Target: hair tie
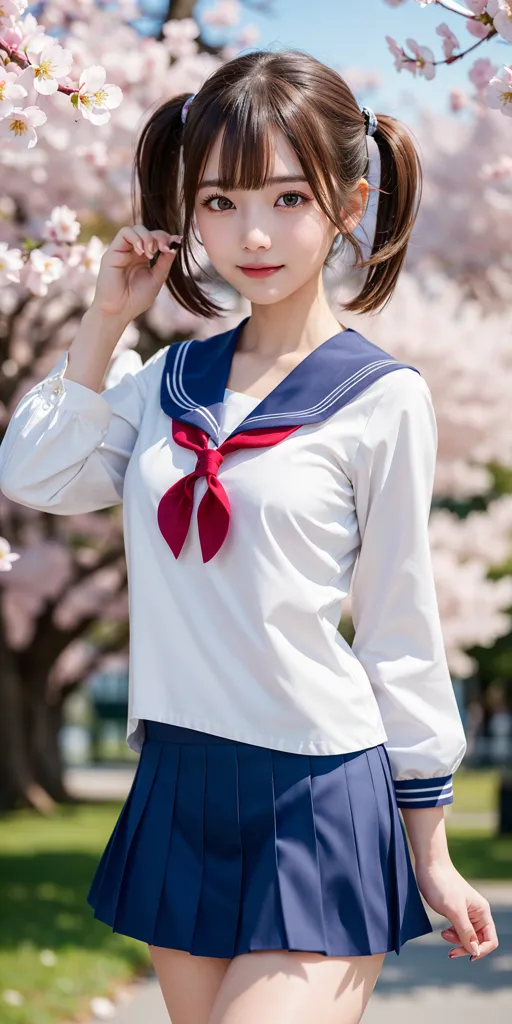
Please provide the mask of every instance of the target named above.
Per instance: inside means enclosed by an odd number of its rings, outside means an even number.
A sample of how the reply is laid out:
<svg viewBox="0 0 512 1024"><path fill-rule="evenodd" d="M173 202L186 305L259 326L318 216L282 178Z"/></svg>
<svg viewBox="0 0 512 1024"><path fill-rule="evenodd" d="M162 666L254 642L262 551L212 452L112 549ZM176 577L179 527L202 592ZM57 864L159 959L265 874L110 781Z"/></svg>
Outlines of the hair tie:
<svg viewBox="0 0 512 1024"><path fill-rule="evenodd" d="M361 111L365 119L366 125L366 134L373 136L377 130L378 124L377 118L374 112L371 108L367 106L363 106Z"/></svg>
<svg viewBox="0 0 512 1024"><path fill-rule="evenodd" d="M181 110L181 120L184 125L186 119L189 108L196 94L192 94L184 103Z"/></svg>

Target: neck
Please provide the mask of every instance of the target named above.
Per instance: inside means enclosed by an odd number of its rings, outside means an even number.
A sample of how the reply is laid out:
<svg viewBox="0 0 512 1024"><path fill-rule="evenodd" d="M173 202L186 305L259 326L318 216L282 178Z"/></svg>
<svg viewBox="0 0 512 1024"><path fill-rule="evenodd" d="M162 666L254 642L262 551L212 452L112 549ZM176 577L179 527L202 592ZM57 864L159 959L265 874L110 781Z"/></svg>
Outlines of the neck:
<svg viewBox="0 0 512 1024"><path fill-rule="evenodd" d="M287 354L297 353L303 355L313 350L328 338L345 329L336 318L328 305L322 283L312 294L308 295L306 288L294 293L281 301L270 304L251 304L250 318L241 332L237 347L238 352L271 361Z"/></svg>

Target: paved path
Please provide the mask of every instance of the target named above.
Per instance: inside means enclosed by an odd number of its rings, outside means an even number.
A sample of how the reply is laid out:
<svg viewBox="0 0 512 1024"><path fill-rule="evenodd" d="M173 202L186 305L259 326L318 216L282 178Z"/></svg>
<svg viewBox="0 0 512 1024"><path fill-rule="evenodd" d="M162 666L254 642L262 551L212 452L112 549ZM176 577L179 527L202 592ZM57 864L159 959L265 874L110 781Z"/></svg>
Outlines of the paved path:
<svg viewBox="0 0 512 1024"><path fill-rule="evenodd" d="M480 962L469 963L469 957L451 962L446 955L451 946L440 937L439 930L447 925L445 919L429 910L429 915L435 930L432 934L406 943L399 956L389 953L363 1019L364 1024L467 1024L482 1024L482 1020L490 1020L494 1024L510 1024L512 1017L512 887L496 883L472 882L490 901L501 945L495 952ZM170 1024L157 982L153 979L133 988L130 1001L121 1006L113 1019L116 1024Z"/></svg>

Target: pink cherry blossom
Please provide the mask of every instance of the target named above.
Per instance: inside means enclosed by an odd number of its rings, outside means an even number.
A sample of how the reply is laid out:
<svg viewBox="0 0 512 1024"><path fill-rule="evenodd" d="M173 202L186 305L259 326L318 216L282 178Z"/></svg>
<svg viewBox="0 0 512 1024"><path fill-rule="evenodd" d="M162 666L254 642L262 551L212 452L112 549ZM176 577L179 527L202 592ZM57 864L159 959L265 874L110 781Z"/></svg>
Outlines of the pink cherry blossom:
<svg viewBox="0 0 512 1024"><path fill-rule="evenodd" d="M27 57L33 68L34 76L34 85L37 92L44 95L50 95L58 91L58 79L63 79L69 74L73 60L72 52L61 47L53 38L43 35L36 35L30 41L26 50Z"/></svg>
<svg viewBox="0 0 512 1024"><path fill-rule="evenodd" d="M467 31L477 38L480 39L486 39L492 30L490 25L484 23L475 18L466 20L466 25Z"/></svg>
<svg viewBox="0 0 512 1024"><path fill-rule="evenodd" d="M27 288L35 295L43 296L47 294L48 290L48 285L55 281L62 276L64 269L64 265L62 260L45 252L41 249L33 249L30 254L29 260L25 266L22 279Z"/></svg>
<svg viewBox="0 0 512 1024"><path fill-rule="evenodd" d="M0 285L5 285L8 281L15 282L20 282L20 272L23 267L23 261L21 252L18 248L9 249L7 242L0 242Z"/></svg>
<svg viewBox="0 0 512 1024"><path fill-rule="evenodd" d="M494 26L499 34L508 42L512 42L512 0L498 0L498 10L494 17Z"/></svg>
<svg viewBox="0 0 512 1024"><path fill-rule="evenodd" d="M42 233L44 239L50 241L75 242L79 235L81 229L80 224L76 218L76 211L71 210L67 205L53 207L50 218L45 222Z"/></svg>
<svg viewBox="0 0 512 1024"><path fill-rule="evenodd" d="M482 90L486 88L490 80L498 69L496 65L491 62L488 58L482 58L475 61L475 62L467 75L477 90Z"/></svg>
<svg viewBox="0 0 512 1024"><path fill-rule="evenodd" d="M460 44L454 34L446 23L441 23L436 29L436 33L442 37L443 41L443 50L445 58L447 59L451 58L455 49L460 49Z"/></svg>
<svg viewBox="0 0 512 1024"><path fill-rule="evenodd" d="M20 554L11 551L11 547L9 543L5 538L0 536L0 572L7 572L12 570L12 563L20 558Z"/></svg>
<svg viewBox="0 0 512 1024"><path fill-rule="evenodd" d="M19 18L23 13L28 5L28 0L0 0L0 20L10 18Z"/></svg>
<svg viewBox="0 0 512 1024"><path fill-rule="evenodd" d="M16 84L17 74L13 72L8 72L0 66L0 118L8 116L22 98L28 95L27 91L22 85Z"/></svg>
<svg viewBox="0 0 512 1024"><path fill-rule="evenodd" d="M116 108L121 104L123 96L121 89L115 85L105 84L106 72L103 66L94 65L85 69L80 76L78 93L74 94L77 108L85 119L96 125L104 124L110 120L110 109Z"/></svg>
<svg viewBox="0 0 512 1024"><path fill-rule="evenodd" d="M47 122L47 116L38 106L29 106L24 108L15 107L8 116L0 120L0 137L8 138L11 143L30 149L37 144L37 135L35 128Z"/></svg>
<svg viewBox="0 0 512 1024"><path fill-rule="evenodd" d="M420 46L413 38L407 38L406 44L415 56L414 75L416 71L427 80L431 80L435 77L436 71L434 64L434 55L431 49L425 46Z"/></svg>
<svg viewBox="0 0 512 1024"><path fill-rule="evenodd" d="M483 13L487 5L487 10L489 7L488 0L466 0L466 4L474 14L478 16Z"/></svg>
<svg viewBox="0 0 512 1024"><path fill-rule="evenodd" d="M219 27L230 27L238 23L240 19L241 7L239 0L217 0L217 3L203 11L201 15L201 20L204 24L213 25Z"/></svg>
<svg viewBox="0 0 512 1024"><path fill-rule="evenodd" d="M162 30L164 38L164 43L169 53L175 57L185 57L198 52L198 46L196 40L200 32L197 22L192 18L185 18L179 19L173 18L165 23Z"/></svg>
<svg viewBox="0 0 512 1024"><path fill-rule="evenodd" d="M391 52L395 59L395 67L398 72L404 69L411 71L414 75L416 70L414 63L409 60L403 48L399 46L393 38L393 37L387 35L385 38Z"/></svg>
<svg viewBox="0 0 512 1024"><path fill-rule="evenodd" d="M505 66L498 73L495 77L491 78L485 92L484 97L486 105L493 109L500 109L503 114L512 118L512 66Z"/></svg>

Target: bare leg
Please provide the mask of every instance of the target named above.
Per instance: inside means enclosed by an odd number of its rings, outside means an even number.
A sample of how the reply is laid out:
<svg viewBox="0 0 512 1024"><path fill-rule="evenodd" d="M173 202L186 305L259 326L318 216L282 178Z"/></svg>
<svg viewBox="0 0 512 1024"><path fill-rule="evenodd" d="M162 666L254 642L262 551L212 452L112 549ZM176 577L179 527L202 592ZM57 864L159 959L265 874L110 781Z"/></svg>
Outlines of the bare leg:
<svg viewBox="0 0 512 1024"><path fill-rule="evenodd" d="M149 945L148 947L169 1016L173 1024L207 1024L216 997L226 971L231 961L227 958L219 958L196 956L184 951Z"/></svg>
<svg viewBox="0 0 512 1024"><path fill-rule="evenodd" d="M356 1024L360 1021L377 980L386 954L351 957L326 957L321 954L278 950L269 950L240 955L232 959L220 987L208 1024L286 1024Z"/></svg>

